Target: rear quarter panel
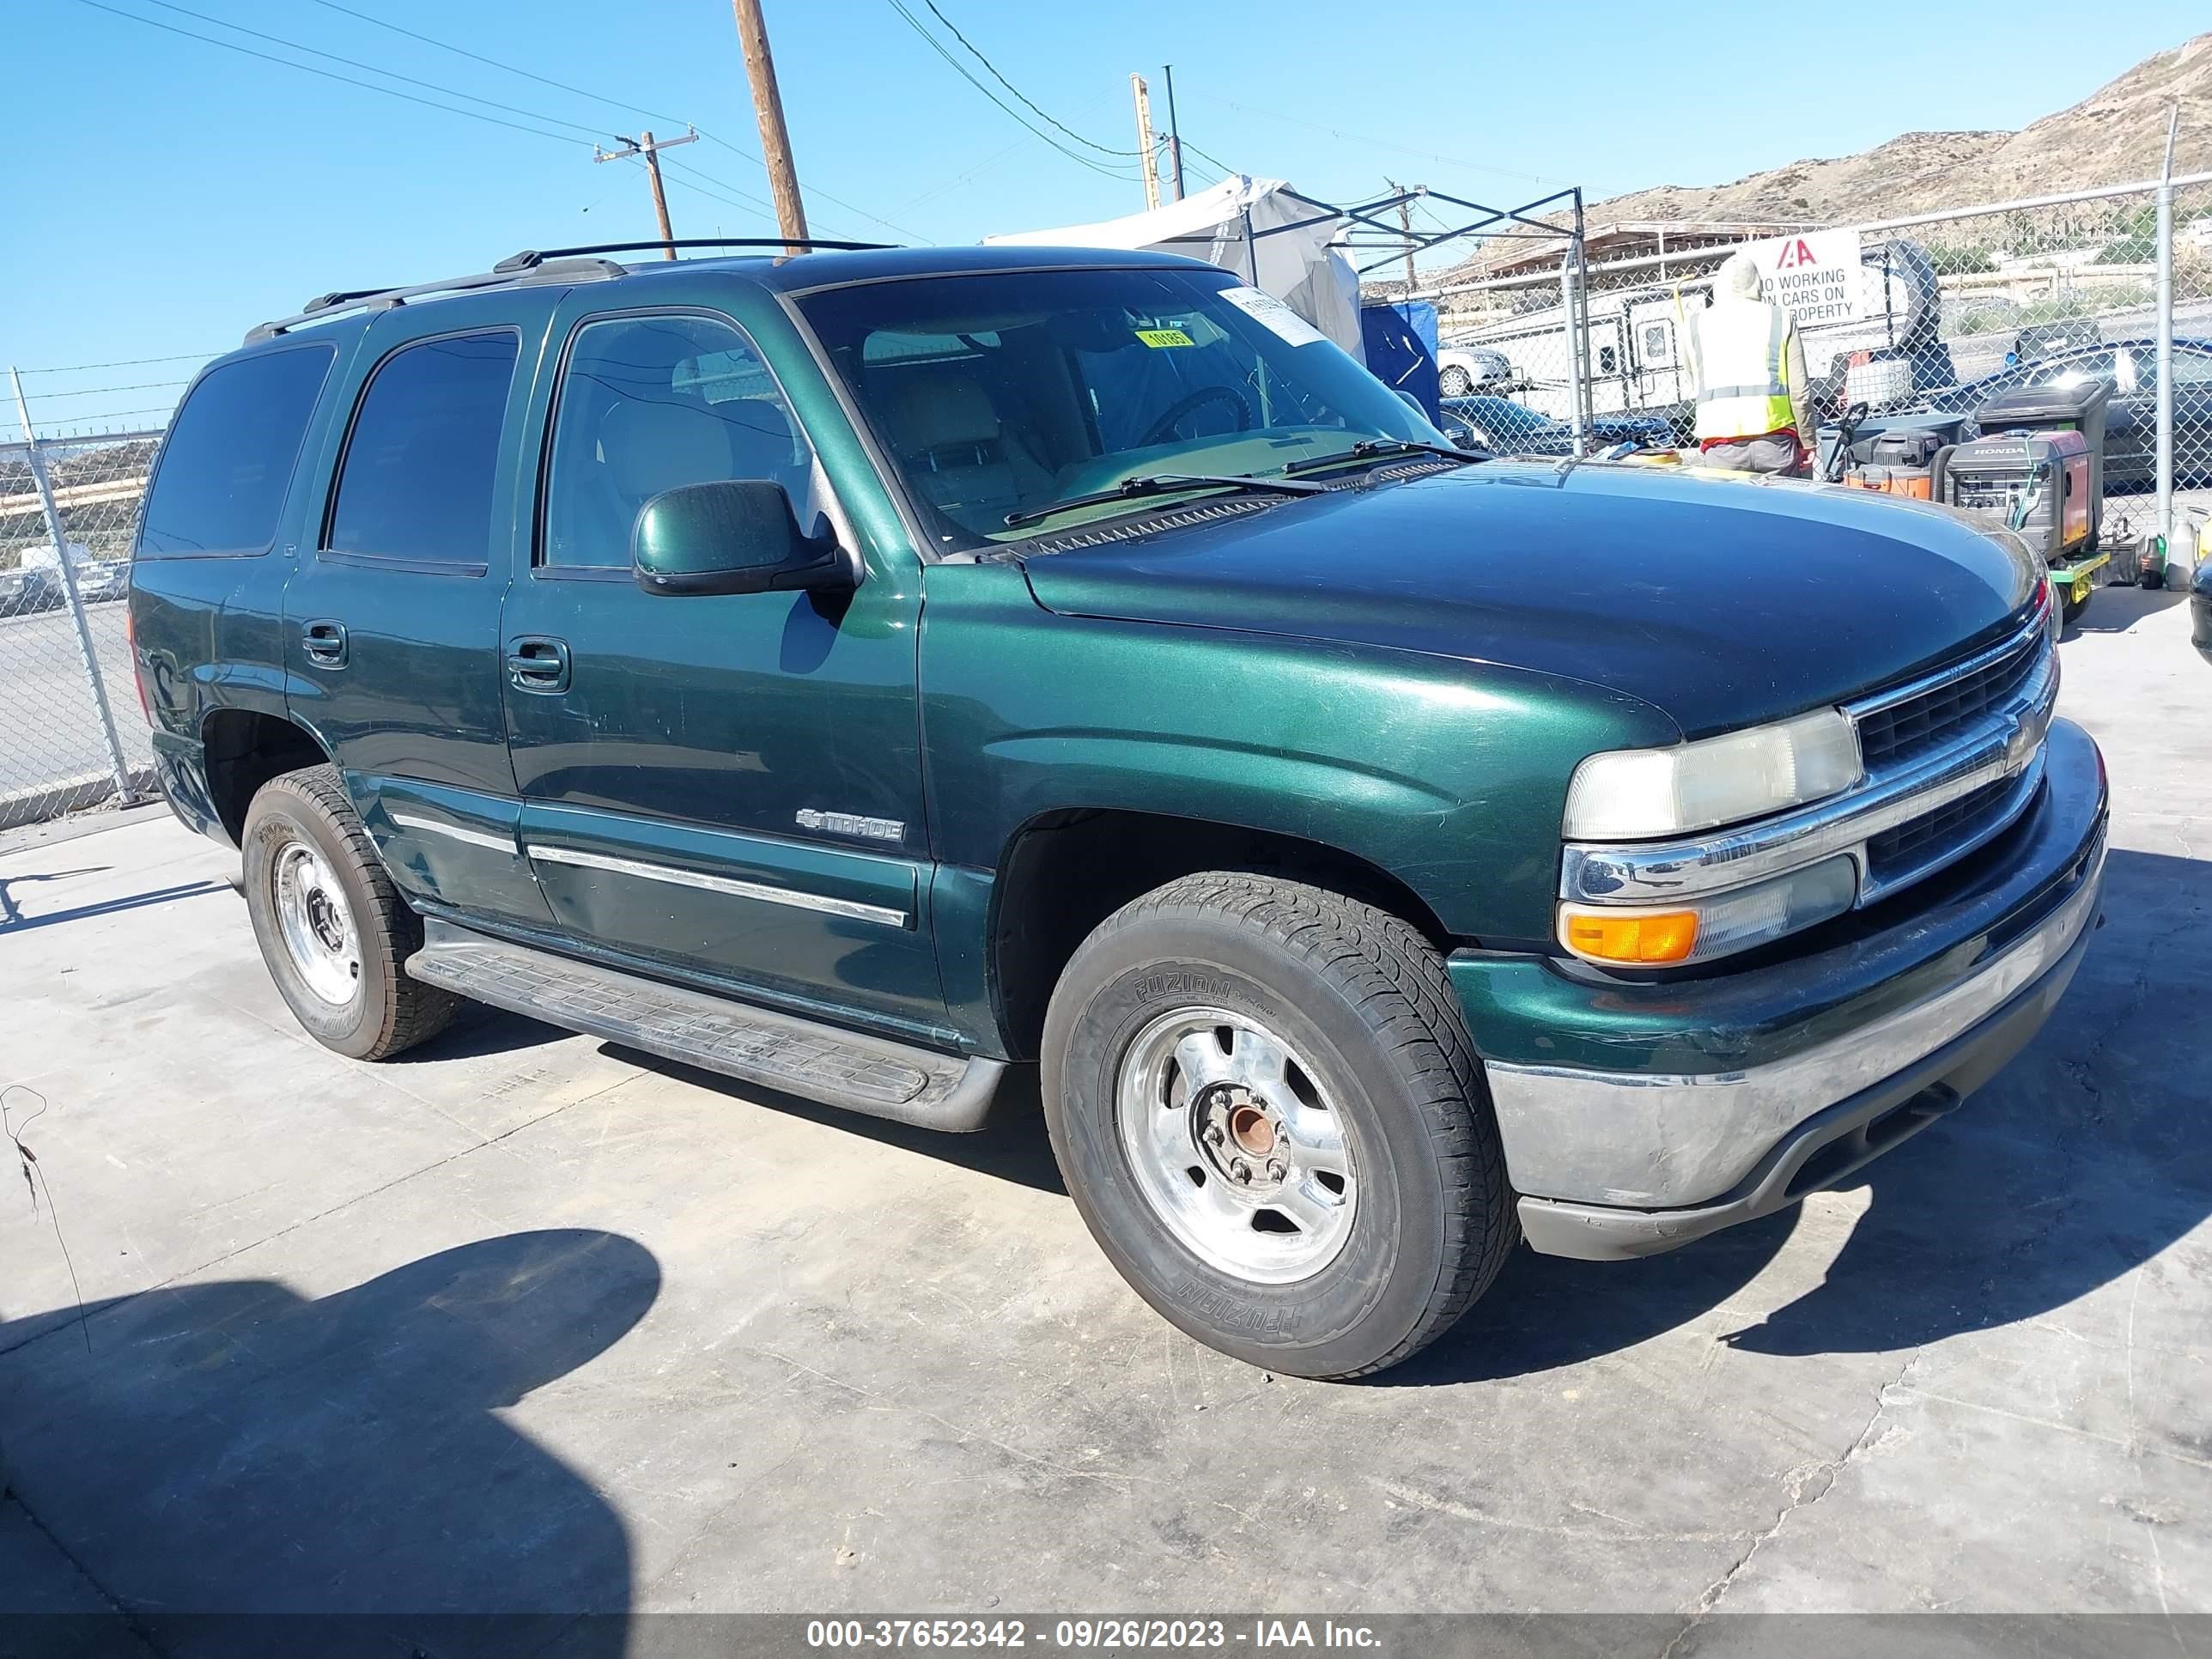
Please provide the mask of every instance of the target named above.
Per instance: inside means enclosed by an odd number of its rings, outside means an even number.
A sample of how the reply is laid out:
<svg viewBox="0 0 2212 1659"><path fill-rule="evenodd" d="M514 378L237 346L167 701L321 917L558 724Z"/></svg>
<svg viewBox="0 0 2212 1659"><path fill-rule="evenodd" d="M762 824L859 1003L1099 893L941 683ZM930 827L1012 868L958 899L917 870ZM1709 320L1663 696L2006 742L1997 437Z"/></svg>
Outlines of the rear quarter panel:
<svg viewBox="0 0 2212 1659"><path fill-rule="evenodd" d="M226 708L286 717L285 659L280 636L283 590L292 566L297 515L303 494L300 476L331 417L334 393L357 337L357 329L334 330L335 357L302 438L273 540L263 548L153 556L134 549L128 600L137 670L146 693L157 777L174 811L187 826L228 844L230 838L208 796L202 748L209 715ZM149 473L149 494L158 487L169 456L166 440ZM188 404L200 379L234 358L228 356L204 368L179 405Z"/></svg>

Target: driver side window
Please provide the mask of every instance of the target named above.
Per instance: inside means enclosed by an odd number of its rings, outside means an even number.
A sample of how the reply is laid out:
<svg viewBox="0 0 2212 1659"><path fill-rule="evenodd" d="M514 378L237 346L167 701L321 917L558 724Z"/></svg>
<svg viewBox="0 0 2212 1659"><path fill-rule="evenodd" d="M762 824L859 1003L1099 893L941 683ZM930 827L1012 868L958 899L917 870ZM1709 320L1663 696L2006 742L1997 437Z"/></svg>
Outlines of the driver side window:
<svg viewBox="0 0 2212 1659"><path fill-rule="evenodd" d="M681 485L730 479L769 480L784 486L804 524L811 457L772 378L745 337L730 323L688 314L609 318L586 323L574 336L556 402L538 563L550 568L627 568L631 531L640 508L653 496Z"/></svg>

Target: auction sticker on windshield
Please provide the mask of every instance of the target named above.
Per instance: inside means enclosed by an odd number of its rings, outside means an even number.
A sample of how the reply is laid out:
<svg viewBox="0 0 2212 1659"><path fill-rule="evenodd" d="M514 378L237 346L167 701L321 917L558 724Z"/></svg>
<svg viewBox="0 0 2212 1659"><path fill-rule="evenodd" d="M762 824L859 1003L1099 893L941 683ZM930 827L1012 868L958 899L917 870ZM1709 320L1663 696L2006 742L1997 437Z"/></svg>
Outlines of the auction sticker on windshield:
<svg viewBox="0 0 2212 1659"><path fill-rule="evenodd" d="M1184 330L1171 328L1158 329L1142 329L1135 331L1136 337L1146 346L1157 349L1194 346L1194 342Z"/></svg>
<svg viewBox="0 0 2212 1659"><path fill-rule="evenodd" d="M1247 286L1234 286L1220 290L1220 296L1235 305L1290 344L1298 346L1321 342L1326 337L1283 301L1256 289Z"/></svg>

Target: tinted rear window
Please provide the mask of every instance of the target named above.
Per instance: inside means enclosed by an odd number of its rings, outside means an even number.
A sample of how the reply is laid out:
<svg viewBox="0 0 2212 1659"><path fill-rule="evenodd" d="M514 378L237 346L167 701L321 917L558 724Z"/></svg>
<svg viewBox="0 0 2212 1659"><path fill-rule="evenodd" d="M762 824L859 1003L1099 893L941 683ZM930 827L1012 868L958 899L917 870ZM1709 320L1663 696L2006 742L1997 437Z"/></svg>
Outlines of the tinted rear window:
<svg viewBox="0 0 2212 1659"><path fill-rule="evenodd" d="M520 341L514 332L497 331L428 341L398 350L378 368L362 397L340 475L327 546L333 550L431 562L482 567L487 562L500 438Z"/></svg>
<svg viewBox="0 0 2212 1659"><path fill-rule="evenodd" d="M332 346L320 344L240 360L215 369L199 381L175 416L145 508L138 557L262 551L274 540L284 497L309 419L336 355Z"/></svg>

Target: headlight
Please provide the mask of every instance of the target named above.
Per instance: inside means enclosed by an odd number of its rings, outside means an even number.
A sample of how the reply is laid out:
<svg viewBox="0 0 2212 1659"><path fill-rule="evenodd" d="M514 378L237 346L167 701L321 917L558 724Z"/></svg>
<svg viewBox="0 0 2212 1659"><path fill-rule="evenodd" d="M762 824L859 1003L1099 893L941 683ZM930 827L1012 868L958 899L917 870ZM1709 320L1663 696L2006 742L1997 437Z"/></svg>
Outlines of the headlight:
<svg viewBox="0 0 2212 1659"><path fill-rule="evenodd" d="M1589 757L1577 768L1568 792L1563 835L1576 841L1643 840L1689 832L1767 815L1839 793L1858 781L1863 771L1855 726L1847 717L1830 708L1784 721L1660 749L1613 751Z"/></svg>
<svg viewBox="0 0 2212 1659"><path fill-rule="evenodd" d="M1559 907L1559 939L1571 953L1589 961L1613 966L1668 966L1694 963L1752 948L1850 909L1857 890L1855 860L1844 854L1789 874L1674 908L1613 907L1564 903Z"/></svg>

